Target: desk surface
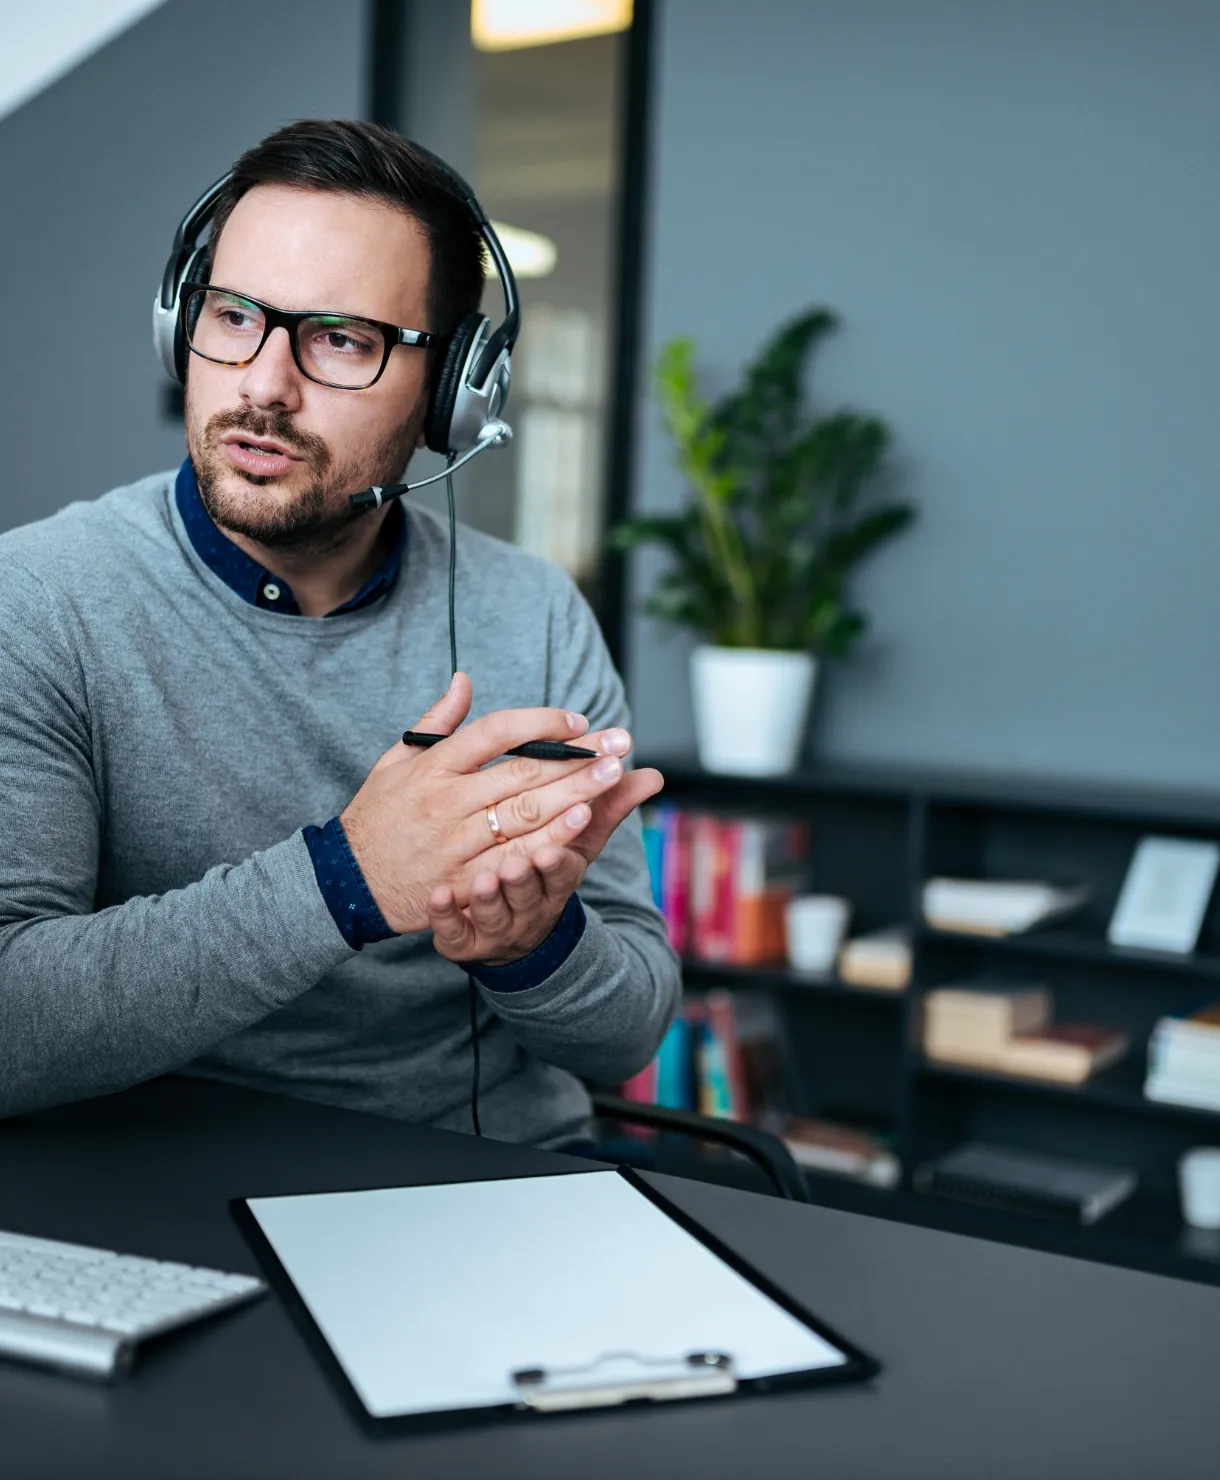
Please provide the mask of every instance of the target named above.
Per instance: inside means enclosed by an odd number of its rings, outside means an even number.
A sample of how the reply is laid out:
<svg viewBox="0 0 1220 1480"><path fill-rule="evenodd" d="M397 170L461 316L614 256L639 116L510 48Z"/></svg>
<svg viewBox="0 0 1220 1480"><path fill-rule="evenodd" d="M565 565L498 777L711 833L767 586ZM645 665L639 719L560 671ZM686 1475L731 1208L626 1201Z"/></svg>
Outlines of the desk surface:
<svg viewBox="0 0 1220 1480"><path fill-rule="evenodd" d="M365 1438L274 1297L162 1342L121 1386L102 1389L16 1365L0 1368L0 1467L7 1479L194 1480L465 1476L634 1480L692 1475L708 1480L799 1476L1025 1480L1213 1477L1220 1463L1220 1290L673 1178L656 1178L671 1197L886 1366L874 1384L717 1404L663 1407L409 1437ZM231 1196L578 1170L588 1165L545 1153L198 1083L166 1080L120 1096L0 1125L0 1227L243 1271L258 1269L226 1206Z"/></svg>

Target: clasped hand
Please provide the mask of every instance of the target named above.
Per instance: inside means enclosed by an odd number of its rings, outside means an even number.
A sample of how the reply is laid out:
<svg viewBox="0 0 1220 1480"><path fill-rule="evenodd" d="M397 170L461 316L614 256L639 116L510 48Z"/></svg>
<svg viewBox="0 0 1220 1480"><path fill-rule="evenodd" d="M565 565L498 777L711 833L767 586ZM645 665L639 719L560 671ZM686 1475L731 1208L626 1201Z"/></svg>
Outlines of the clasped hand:
<svg viewBox="0 0 1220 1480"><path fill-rule="evenodd" d="M622 728L588 734L585 717L554 708L502 710L487 715L458 730L472 703L469 677L458 673L445 696L420 719L414 728L451 737L424 751L397 743L380 758L340 819L356 861L387 924L398 934L432 929L436 950L451 960L499 965L522 959L546 938L591 862L626 815L661 789L663 779L657 770L624 771L622 760L632 742ZM513 757L488 767L508 750L534 738L576 742L598 752L598 758L559 762ZM487 814L494 807L505 844L495 841Z"/></svg>

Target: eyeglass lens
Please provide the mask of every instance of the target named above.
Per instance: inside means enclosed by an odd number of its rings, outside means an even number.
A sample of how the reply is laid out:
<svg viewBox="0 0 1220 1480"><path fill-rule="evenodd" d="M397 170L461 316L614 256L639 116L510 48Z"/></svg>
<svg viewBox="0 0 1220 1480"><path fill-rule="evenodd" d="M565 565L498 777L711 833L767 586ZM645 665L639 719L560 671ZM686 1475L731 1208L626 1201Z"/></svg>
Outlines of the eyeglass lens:
<svg viewBox="0 0 1220 1480"><path fill-rule="evenodd" d="M337 387L355 389L367 387L376 379L384 361L385 343L382 331L365 321L337 315L317 314L299 321L295 336L302 369L309 378ZM260 350L267 322L262 308L235 294L202 288L191 295L186 312L187 335L191 348L206 359L236 366L249 363Z"/></svg>

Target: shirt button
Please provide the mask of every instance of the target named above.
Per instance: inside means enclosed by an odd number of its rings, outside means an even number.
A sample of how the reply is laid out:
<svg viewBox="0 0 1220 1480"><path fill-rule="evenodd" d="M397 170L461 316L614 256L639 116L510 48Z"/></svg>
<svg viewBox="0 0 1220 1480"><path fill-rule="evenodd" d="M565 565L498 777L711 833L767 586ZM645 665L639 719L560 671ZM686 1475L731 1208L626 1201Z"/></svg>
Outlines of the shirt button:
<svg viewBox="0 0 1220 1480"><path fill-rule="evenodd" d="M279 586L273 582L268 582L263 588L265 597L271 601L278 600L281 594L281 590Z"/></svg>

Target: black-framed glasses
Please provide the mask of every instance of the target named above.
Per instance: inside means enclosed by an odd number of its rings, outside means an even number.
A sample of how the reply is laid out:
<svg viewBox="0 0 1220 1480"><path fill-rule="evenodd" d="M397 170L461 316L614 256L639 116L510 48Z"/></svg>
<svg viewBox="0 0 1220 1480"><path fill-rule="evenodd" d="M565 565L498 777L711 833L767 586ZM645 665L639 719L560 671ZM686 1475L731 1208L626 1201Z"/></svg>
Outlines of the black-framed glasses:
<svg viewBox="0 0 1220 1480"><path fill-rule="evenodd" d="M399 345L427 348L436 344L438 335L343 313L319 311L284 311L240 293L213 285L187 282L183 286L182 322L190 351L214 363L240 367L252 363L275 328L282 327L287 331L296 366L309 379L326 387L357 390L370 387L382 376L393 349Z"/></svg>

